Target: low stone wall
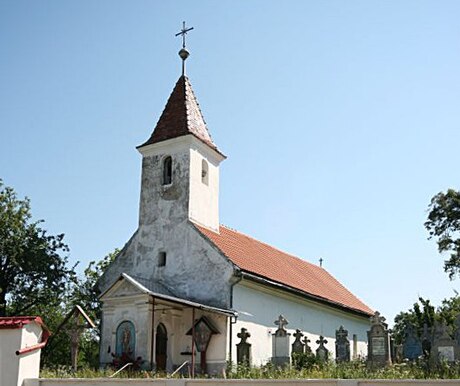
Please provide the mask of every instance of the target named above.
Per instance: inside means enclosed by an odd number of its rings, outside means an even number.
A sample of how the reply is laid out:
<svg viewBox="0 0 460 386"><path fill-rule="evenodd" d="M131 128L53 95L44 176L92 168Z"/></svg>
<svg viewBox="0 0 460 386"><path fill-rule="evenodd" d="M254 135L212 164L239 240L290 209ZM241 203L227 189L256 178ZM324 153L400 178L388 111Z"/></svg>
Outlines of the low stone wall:
<svg viewBox="0 0 460 386"><path fill-rule="evenodd" d="M144 386L148 385L153 386L455 386L460 386L460 380L338 380L334 379L308 380L265 380L261 379L255 380L229 380L211 379L207 380L175 379L114 379L108 378L86 379L59 379L29 379L25 380L23 386L120 386L124 385L131 386Z"/></svg>

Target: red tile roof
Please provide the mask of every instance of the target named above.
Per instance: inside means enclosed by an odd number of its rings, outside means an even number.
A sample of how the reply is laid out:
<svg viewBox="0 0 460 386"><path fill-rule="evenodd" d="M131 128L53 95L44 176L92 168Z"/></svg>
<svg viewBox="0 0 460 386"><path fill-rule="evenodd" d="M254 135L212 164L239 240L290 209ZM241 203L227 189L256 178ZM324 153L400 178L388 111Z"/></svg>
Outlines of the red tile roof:
<svg viewBox="0 0 460 386"><path fill-rule="evenodd" d="M195 224L196 228L204 235L226 256L243 271L289 287L293 289L340 307L343 307L369 315L373 314L372 310L348 290L324 269L292 255L288 254L273 247L234 230L220 225L220 234Z"/></svg>
<svg viewBox="0 0 460 386"><path fill-rule="evenodd" d="M191 134L212 148L220 153L213 141L209 133L198 103L189 80L187 77L182 75L177 82L169 98L161 116L150 138L139 147L186 135Z"/></svg>
<svg viewBox="0 0 460 386"><path fill-rule="evenodd" d="M23 328L23 326L31 323L34 322L40 325L46 329L47 330L40 316L15 316L13 317L0 317L0 329L16 329Z"/></svg>

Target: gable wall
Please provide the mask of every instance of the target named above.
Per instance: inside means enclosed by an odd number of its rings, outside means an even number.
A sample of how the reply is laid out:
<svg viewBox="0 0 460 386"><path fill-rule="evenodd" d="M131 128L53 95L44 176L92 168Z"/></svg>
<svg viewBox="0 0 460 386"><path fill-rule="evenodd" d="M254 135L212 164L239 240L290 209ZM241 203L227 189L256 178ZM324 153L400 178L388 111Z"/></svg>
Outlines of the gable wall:
<svg viewBox="0 0 460 386"><path fill-rule="evenodd" d="M289 322L287 328L291 335L291 345L295 339L293 335L298 327L311 341L309 345L314 353L318 345L316 341L322 334L328 341L327 347L333 358L335 354L335 331L342 325L349 331L350 351L353 356L353 345L352 338L355 333L358 339L358 355L367 355L367 343L366 332L370 326L369 319L365 317L360 317L292 295L284 291L270 288L247 280L243 280L235 285L233 292L233 308L239 313L238 320L232 329L233 341L236 345L241 340L236 336L242 327L246 328L252 336L247 341L252 344L252 363L257 366L268 362L272 354L272 335L277 328L274 322L281 313ZM236 361L236 348L232 352L233 361Z"/></svg>

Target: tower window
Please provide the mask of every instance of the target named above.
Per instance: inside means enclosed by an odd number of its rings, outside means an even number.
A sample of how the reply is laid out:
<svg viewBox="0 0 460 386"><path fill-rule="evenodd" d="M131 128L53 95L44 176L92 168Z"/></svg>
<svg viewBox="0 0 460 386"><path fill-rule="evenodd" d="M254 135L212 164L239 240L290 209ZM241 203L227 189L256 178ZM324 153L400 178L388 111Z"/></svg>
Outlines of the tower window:
<svg viewBox="0 0 460 386"><path fill-rule="evenodd" d="M166 252L162 251L163 252L159 252L158 257L158 267L164 267L166 264Z"/></svg>
<svg viewBox="0 0 460 386"><path fill-rule="evenodd" d="M172 183L172 158L169 156L165 158L163 162L163 185L168 185Z"/></svg>
<svg viewBox="0 0 460 386"><path fill-rule="evenodd" d="M203 158L202 163L202 169L201 173L202 183L208 185L208 173L209 175L208 167L208 163Z"/></svg>

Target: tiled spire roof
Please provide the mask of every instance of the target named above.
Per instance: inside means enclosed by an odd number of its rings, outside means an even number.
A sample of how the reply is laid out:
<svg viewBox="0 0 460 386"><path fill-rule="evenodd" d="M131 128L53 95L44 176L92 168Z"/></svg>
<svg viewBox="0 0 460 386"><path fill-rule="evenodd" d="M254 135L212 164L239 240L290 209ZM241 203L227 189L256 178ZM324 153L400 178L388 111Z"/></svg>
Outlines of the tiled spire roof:
<svg viewBox="0 0 460 386"><path fill-rule="evenodd" d="M250 273L255 275L297 290L318 300L322 300L327 303L351 310L370 316L374 311L354 295L323 268L296 257L227 227L221 225L219 233L210 230L195 224L196 228L204 235L226 256L238 267L244 272Z"/></svg>
<svg viewBox="0 0 460 386"><path fill-rule="evenodd" d="M189 80L185 75L182 75L177 82L169 98L161 116L151 136L146 142L139 146L140 147L170 139L186 135L191 134L212 148L220 153L213 141L209 133L198 103Z"/></svg>

